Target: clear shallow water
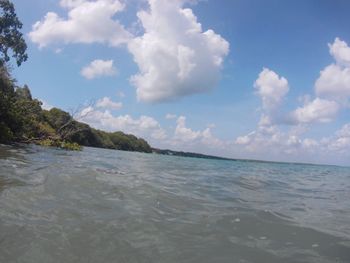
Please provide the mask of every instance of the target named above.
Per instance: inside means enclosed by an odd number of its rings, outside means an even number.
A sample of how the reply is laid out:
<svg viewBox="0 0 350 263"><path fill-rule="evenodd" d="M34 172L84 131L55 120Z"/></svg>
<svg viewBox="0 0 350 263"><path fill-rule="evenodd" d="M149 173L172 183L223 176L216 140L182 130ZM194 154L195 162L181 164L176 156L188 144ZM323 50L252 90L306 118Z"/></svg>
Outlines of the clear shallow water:
<svg viewBox="0 0 350 263"><path fill-rule="evenodd" d="M34 146L14 147L0 145L0 262L189 262L318 262L350 262L350 169L341 167L196 159L86 148L81 152L71 152Z"/></svg>

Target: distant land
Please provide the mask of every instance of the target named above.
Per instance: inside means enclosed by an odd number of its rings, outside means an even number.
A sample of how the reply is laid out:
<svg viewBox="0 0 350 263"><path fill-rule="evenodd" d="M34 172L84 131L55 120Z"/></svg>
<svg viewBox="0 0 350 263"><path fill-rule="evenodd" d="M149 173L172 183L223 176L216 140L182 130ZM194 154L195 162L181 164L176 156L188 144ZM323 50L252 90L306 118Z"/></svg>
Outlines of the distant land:
<svg viewBox="0 0 350 263"><path fill-rule="evenodd" d="M199 153L189 152L177 151L166 149L162 149L152 148L152 152L157 154L173 156L190 157L195 158L210 159L223 160L227 160L236 161L237 159L228 158L210 155L201 154Z"/></svg>
<svg viewBox="0 0 350 263"><path fill-rule="evenodd" d="M254 159L247 159L231 158L216 156L197 153L192 152L176 151L168 149L162 149L152 148L152 153L157 154L172 156L185 157L194 158L207 159L220 160L233 161L248 162L269 163L290 164L290 165L297 164L301 165L324 166L347 167L345 166L334 165L326 164L319 164L303 162L287 162L262 160Z"/></svg>

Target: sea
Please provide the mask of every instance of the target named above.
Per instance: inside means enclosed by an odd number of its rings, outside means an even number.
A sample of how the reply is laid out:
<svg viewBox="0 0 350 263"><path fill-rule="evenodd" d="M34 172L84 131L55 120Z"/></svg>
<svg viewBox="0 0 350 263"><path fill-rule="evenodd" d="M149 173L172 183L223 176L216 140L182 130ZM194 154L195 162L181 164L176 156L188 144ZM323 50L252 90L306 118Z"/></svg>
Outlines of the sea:
<svg viewBox="0 0 350 263"><path fill-rule="evenodd" d="M202 159L118 151L85 147L83 151L77 152L30 145L0 146L0 263L16 262L35 263L65 262L170 263L233 263L295 263L308 262L321 263L350 262L350 168L346 167L264 162Z"/></svg>

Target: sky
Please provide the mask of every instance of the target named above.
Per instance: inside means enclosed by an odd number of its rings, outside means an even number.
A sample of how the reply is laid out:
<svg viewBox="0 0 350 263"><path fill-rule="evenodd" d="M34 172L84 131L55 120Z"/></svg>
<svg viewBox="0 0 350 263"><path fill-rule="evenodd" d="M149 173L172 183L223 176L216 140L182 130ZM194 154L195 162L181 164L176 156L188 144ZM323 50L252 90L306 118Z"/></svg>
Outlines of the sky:
<svg viewBox="0 0 350 263"><path fill-rule="evenodd" d="M96 128L108 131L124 131L144 138L154 147L196 152L234 158L346 165L350 165L350 45L350 2L346 0L307 0L303 1L253 0L36 0L28 1L13 0L17 14L23 24L22 31L27 42L29 59L21 67L12 69L19 85L28 84L34 97L42 101L45 108L57 107L72 113L77 120L87 123Z"/></svg>

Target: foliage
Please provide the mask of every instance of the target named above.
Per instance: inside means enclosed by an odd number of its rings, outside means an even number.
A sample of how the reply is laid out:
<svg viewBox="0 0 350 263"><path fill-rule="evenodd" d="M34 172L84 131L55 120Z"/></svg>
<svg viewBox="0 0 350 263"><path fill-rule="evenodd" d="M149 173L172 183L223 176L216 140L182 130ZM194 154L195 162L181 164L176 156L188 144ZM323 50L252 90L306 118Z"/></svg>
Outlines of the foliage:
<svg viewBox="0 0 350 263"><path fill-rule="evenodd" d="M17 117L17 110L14 106L15 100L15 90L13 82L10 77L10 76L6 67L0 67L0 128L1 132L0 137L0 141L6 141L11 140L15 136L14 132L16 131L20 121Z"/></svg>
<svg viewBox="0 0 350 263"><path fill-rule="evenodd" d="M12 80L6 68L2 67L0 71L0 143L6 143L11 141L35 143L45 146L52 146L65 149L76 150L82 149L80 145L85 146L131 151L152 152L151 148L146 141L133 135L124 134L123 132L118 132L110 133L94 129L87 124L78 122L68 113L57 108L54 108L48 111L41 108L42 103L36 99L33 99L30 90L26 85L23 87L16 87L14 80Z"/></svg>
<svg viewBox="0 0 350 263"><path fill-rule="evenodd" d="M15 81L12 79L6 64L10 60L9 51L12 51L12 55L16 60L18 66L27 59L26 49L27 47L22 34L19 30L22 28L22 24L17 17L13 4L8 0L0 0L0 90L0 143L7 143L13 141L19 142L36 143L45 146L53 146L66 149L77 150L82 149L79 145L132 151L151 152L151 148L145 140L121 132L109 133L91 128L89 125L76 121L70 114L57 108L54 108L48 111L41 108L42 103L38 99L33 99L30 90L28 86L20 87L15 87Z"/></svg>
<svg viewBox="0 0 350 263"><path fill-rule="evenodd" d="M62 141L58 140L48 139L45 139L38 141L38 144L42 146L53 147L55 147L68 150L79 151L82 149L82 146L76 143Z"/></svg>
<svg viewBox="0 0 350 263"><path fill-rule="evenodd" d="M10 142L13 138L13 134L9 127L4 123L2 122L0 122L0 142Z"/></svg>
<svg viewBox="0 0 350 263"><path fill-rule="evenodd" d="M26 52L27 46L23 37L23 35L20 31L22 24L15 13L15 9L13 3L8 0L0 0L0 8L1 12L0 21L0 67L10 60L9 51L10 50L12 51L12 55L16 60L17 65L20 66L23 62L27 60L27 56Z"/></svg>

